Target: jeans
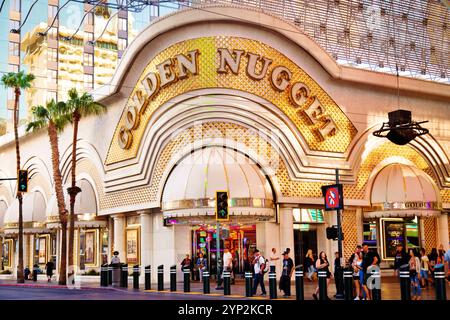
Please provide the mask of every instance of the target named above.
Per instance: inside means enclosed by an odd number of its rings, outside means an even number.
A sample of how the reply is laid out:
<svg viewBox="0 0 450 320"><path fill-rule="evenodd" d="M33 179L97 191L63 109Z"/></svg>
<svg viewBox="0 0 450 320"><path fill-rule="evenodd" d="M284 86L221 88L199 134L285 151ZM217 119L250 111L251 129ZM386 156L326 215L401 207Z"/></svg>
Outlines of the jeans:
<svg viewBox="0 0 450 320"><path fill-rule="evenodd" d="M311 280L311 279L315 272L314 270L314 266L312 265L311 264L308 268L308 273L307 277Z"/></svg>
<svg viewBox="0 0 450 320"><path fill-rule="evenodd" d="M428 270L420 270L420 274L423 279L428 279Z"/></svg>
<svg viewBox="0 0 450 320"><path fill-rule="evenodd" d="M414 275L416 276L411 276L411 278L412 294L414 296L420 296L421 294L421 288L418 275Z"/></svg>
<svg viewBox="0 0 450 320"><path fill-rule="evenodd" d="M259 283L261 287L262 294L266 294L266 292L264 284L264 275L260 273L254 274L253 296L254 294L255 296L257 289Z"/></svg>

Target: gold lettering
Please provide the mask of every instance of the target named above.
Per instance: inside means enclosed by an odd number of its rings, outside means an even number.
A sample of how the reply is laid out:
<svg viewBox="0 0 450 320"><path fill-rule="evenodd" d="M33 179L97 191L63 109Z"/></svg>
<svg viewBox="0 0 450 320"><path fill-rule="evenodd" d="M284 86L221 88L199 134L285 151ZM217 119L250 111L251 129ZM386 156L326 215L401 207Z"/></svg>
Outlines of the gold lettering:
<svg viewBox="0 0 450 320"><path fill-rule="evenodd" d="M224 48L219 48L218 51L220 55L220 66L217 70L218 73L228 73L228 71L227 66L233 73L237 75L239 71L239 67L241 58L245 51L241 50L233 50L233 55L236 57L233 57L229 50Z"/></svg>
<svg viewBox="0 0 450 320"><path fill-rule="evenodd" d="M160 83L161 87L164 87L169 84L175 81L176 81L176 75L172 68L173 63L171 59L170 58L159 64L156 67L159 72L160 78Z"/></svg>
<svg viewBox="0 0 450 320"><path fill-rule="evenodd" d="M129 105L126 112L125 117L125 128L131 131L132 130L136 129L139 123L139 111L137 106L135 105Z"/></svg>
<svg viewBox="0 0 450 320"><path fill-rule="evenodd" d="M156 73L150 72L145 76L144 80L142 80L141 84L142 84L146 92L148 98L151 99L159 90L160 85L160 81L159 77Z"/></svg>
<svg viewBox="0 0 450 320"><path fill-rule="evenodd" d="M271 75L271 83L274 89L281 92L285 90L289 84L290 79L291 81L292 74L290 70L285 67L281 66L277 66L272 70Z"/></svg>
<svg viewBox="0 0 450 320"><path fill-rule="evenodd" d="M269 66L272 62L272 60L253 53L247 53L248 58L247 71L247 75L251 78L255 80L260 80L264 78L267 73L268 68ZM256 70L257 62L261 60L263 60L263 65L259 74L256 73Z"/></svg>
<svg viewBox="0 0 450 320"><path fill-rule="evenodd" d="M305 104L308 100L310 93L310 92L309 88L304 85L304 84L300 82L296 82L291 87L289 96L291 100L295 105L297 107L301 107L305 105Z"/></svg>
<svg viewBox="0 0 450 320"><path fill-rule="evenodd" d="M191 59L188 59L185 55L181 54L176 55L175 57L177 61L178 67L178 77L179 79L183 79L188 77L188 72L194 75L198 74L198 58L199 50L194 50L187 52Z"/></svg>
<svg viewBox="0 0 450 320"><path fill-rule="evenodd" d="M127 149L131 146L132 142L132 136L130 131L124 127L121 127L120 131L119 132L118 139L119 147L122 149Z"/></svg>
<svg viewBox="0 0 450 320"><path fill-rule="evenodd" d="M326 114L324 119L321 120L325 122L325 125L324 125L318 129L319 132L322 138L323 139L324 139L329 136L333 136L335 135L337 130L335 122L327 115Z"/></svg>

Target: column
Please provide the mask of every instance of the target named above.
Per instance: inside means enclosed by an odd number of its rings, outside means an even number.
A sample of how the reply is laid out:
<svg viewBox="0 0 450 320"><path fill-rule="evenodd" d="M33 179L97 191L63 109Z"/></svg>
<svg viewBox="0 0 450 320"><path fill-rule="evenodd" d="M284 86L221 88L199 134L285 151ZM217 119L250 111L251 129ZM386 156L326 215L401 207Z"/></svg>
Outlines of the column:
<svg viewBox="0 0 450 320"><path fill-rule="evenodd" d="M125 262L126 258L125 249L125 216L122 214L118 215L113 216L114 224L114 236L113 251L118 251L119 253L119 258L121 262Z"/></svg>
<svg viewBox="0 0 450 320"><path fill-rule="evenodd" d="M291 248L291 258L294 258L294 242L293 219L293 206L283 205L280 209L279 220L280 228L279 226L280 241L280 245L279 250L283 250L279 253L281 254L286 248Z"/></svg>
<svg viewBox="0 0 450 320"><path fill-rule="evenodd" d="M144 267L148 265L153 265L153 259L152 255L153 247L153 222L151 214L147 212L142 212L144 213L140 213L140 220L141 228L140 233L141 241L140 239L141 246L141 250L140 254L141 258L141 265ZM142 275L144 274L142 271Z"/></svg>
<svg viewBox="0 0 450 320"><path fill-rule="evenodd" d="M156 283L157 279L157 265L164 265L164 276L165 282L169 282L170 270L169 272L170 265L175 264L175 249L174 232L175 226L169 226L165 227L163 224L163 213L154 213L151 215L153 222L153 247L152 254L153 258L152 273L152 281Z"/></svg>
<svg viewBox="0 0 450 320"><path fill-rule="evenodd" d="M24 267L28 266L30 269L31 270L32 270L34 259L34 253L35 245L34 247L35 238L34 234L32 234L28 237L30 238L29 241L30 251L28 257L28 261L27 259L24 263L25 265Z"/></svg>
<svg viewBox="0 0 450 320"><path fill-rule="evenodd" d="M190 225L175 225L174 228L174 244L173 242L174 250L174 263L177 267L177 279L183 279L183 275L179 266L184 258L185 258L186 254L190 255L191 259L195 259L196 253L192 252L192 248L191 231L192 229Z"/></svg>
<svg viewBox="0 0 450 320"><path fill-rule="evenodd" d="M439 241L438 245L440 246L442 244L444 248L444 250L449 250L449 236L448 219L448 215L446 212L442 212L440 216L438 218L438 237Z"/></svg>
<svg viewBox="0 0 450 320"><path fill-rule="evenodd" d="M112 258L112 257L114 233L114 226L113 219L110 217L108 217L108 256L107 260L109 264Z"/></svg>
<svg viewBox="0 0 450 320"><path fill-rule="evenodd" d="M280 258L275 264L278 278L281 274L281 262L282 260L281 253L287 248L280 245L280 228L278 224L270 222L257 222L256 225L256 244L257 248L260 252L266 259L270 259L271 251L272 248L276 248L277 254ZM294 253L293 246L289 248L291 248L291 258L293 258Z"/></svg>
<svg viewBox="0 0 450 320"><path fill-rule="evenodd" d="M359 208L356 208L356 220L357 226L356 224L357 236L357 242L358 244L362 244L363 242L363 220L364 216L363 215L363 211L361 207L357 207Z"/></svg>

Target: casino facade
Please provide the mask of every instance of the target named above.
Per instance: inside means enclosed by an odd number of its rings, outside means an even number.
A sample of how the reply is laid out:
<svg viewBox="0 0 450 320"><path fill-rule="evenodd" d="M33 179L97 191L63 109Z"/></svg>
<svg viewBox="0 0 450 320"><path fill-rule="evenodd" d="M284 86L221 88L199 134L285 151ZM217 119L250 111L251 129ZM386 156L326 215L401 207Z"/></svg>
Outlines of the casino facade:
<svg viewBox="0 0 450 320"><path fill-rule="evenodd" d="M325 251L330 258L337 249L337 242L326 239L326 228L336 224L336 211L323 211L322 185L332 184L338 167L345 198L342 216L344 239L344 256L348 258L356 245L365 242L380 253L385 268L392 268L395 244L401 243L414 248L449 248L450 174L450 92L448 84L405 77L399 79L401 108L410 110L414 120L425 120L430 133L401 146L373 135L391 111L398 109L396 75L339 65L333 57L292 23L261 11L230 6L210 6L208 11L182 10L158 20L138 35L125 52L110 83L93 92L94 97L107 107L107 114L82 119L77 152L77 183L82 190L76 201L76 268L79 273L99 269L100 265L109 261L114 250L119 251L121 260L131 265L166 265L179 264L185 255L203 251L213 264L216 254L215 190L229 191L230 220L222 223L221 248L228 247L236 254L239 271L245 270L247 258L256 247L268 256L272 246L280 252L288 247L294 252L296 264L300 264L307 250ZM26 134L21 132L22 167L30 172L29 189L24 198L24 265L44 264L51 258L58 260L61 235L54 192L48 139L45 132ZM0 224L3 247L3 269L14 271L17 265L17 236L18 204L15 198L15 183L3 182L0 186ZM8 134L0 139L0 176L9 177L15 174L14 136ZM65 189L70 185L71 127L60 135L61 167Z"/></svg>

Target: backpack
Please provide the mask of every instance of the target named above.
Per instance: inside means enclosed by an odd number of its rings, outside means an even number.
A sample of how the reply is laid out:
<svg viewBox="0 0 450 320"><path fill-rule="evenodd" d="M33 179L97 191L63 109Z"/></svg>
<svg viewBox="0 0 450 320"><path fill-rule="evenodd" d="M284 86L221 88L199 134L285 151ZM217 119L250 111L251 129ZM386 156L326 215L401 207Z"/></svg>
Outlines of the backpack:
<svg viewBox="0 0 450 320"><path fill-rule="evenodd" d="M269 273L270 268L269 264L269 260L263 257L264 261L265 261L264 263L265 267L263 271L263 274L267 273L268 271Z"/></svg>

